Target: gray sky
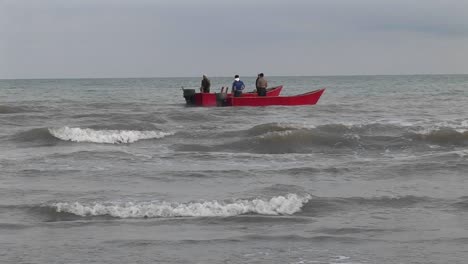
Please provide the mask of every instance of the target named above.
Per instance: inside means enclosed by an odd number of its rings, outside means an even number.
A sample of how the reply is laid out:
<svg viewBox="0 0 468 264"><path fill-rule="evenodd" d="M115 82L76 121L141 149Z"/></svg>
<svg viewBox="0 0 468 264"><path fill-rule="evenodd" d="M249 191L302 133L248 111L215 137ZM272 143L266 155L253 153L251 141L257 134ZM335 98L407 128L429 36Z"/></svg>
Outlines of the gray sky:
<svg viewBox="0 0 468 264"><path fill-rule="evenodd" d="M152 77L199 76L204 73L210 76L229 76L236 74L253 76L260 72L270 75L333 75L413 74L468 73L468 0L238 0L234 1L208 0L0 0L0 78L66 78L89 77Z"/></svg>

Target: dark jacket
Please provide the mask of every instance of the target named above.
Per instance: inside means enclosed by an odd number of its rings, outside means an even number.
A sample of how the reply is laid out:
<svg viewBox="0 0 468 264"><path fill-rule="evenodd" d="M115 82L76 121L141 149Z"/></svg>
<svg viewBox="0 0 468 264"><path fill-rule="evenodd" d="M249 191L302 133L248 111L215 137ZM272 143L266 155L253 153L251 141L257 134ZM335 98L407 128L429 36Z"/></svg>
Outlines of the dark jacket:
<svg viewBox="0 0 468 264"><path fill-rule="evenodd" d="M210 92L210 88L211 84L210 80L206 77L203 77L202 81L201 82L201 88L203 92L208 93Z"/></svg>
<svg viewBox="0 0 468 264"><path fill-rule="evenodd" d="M232 90L235 91L242 91L245 87L244 83L240 80L238 81L234 81L232 85Z"/></svg>
<svg viewBox="0 0 468 264"><path fill-rule="evenodd" d="M259 77L257 81L256 82L256 88L267 88L268 84L265 78L264 80L264 77Z"/></svg>

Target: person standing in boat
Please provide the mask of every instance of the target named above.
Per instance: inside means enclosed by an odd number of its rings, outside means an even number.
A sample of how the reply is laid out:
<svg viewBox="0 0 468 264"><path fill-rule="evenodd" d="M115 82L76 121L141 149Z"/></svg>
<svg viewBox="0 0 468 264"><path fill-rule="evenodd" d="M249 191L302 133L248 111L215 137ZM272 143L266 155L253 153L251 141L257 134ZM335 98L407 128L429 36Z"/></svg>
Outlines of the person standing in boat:
<svg viewBox="0 0 468 264"><path fill-rule="evenodd" d="M211 83L207 76L205 75L204 74L201 82L200 92L203 93L210 93L210 89Z"/></svg>
<svg viewBox="0 0 468 264"><path fill-rule="evenodd" d="M255 83L256 90L254 91L257 91L258 83L258 81L260 77L260 73L256 75L258 76L257 77Z"/></svg>
<svg viewBox="0 0 468 264"><path fill-rule="evenodd" d="M240 97L242 95L242 91L243 91L245 87L244 83L240 80L239 75L235 75L235 77L234 81L232 85L232 92L234 95L234 97Z"/></svg>
<svg viewBox="0 0 468 264"><path fill-rule="evenodd" d="M258 76L256 83L256 87L258 95L259 96L266 96L266 89L268 85L268 84L265 78L263 73L259 73Z"/></svg>

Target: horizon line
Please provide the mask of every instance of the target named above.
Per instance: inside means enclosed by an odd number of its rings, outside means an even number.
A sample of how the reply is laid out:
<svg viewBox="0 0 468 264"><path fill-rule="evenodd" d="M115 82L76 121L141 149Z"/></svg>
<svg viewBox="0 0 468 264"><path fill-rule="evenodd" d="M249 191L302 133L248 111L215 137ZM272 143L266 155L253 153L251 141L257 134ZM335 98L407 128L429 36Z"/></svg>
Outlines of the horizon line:
<svg viewBox="0 0 468 264"><path fill-rule="evenodd" d="M0 78L0 80L67 80L90 79L160 79L183 78L201 78L202 75L198 76L175 76L157 77L153 76L151 77L147 76L135 77L63 77L55 78L51 77L29 78ZM468 73L416 73L414 74L353 74L331 75L268 75L268 77L351 77L380 76L431 76L454 75L468 75ZM232 78L232 76L208 76L211 78ZM257 76L251 75L250 74L242 77L255 77Z"/></svg>

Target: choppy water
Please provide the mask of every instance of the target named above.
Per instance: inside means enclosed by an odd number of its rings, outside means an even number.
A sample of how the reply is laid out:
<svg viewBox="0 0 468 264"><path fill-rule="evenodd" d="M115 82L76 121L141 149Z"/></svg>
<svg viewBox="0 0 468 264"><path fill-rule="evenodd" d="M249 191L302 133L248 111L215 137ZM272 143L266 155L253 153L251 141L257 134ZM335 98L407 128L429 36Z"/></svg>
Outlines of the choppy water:
<svg viewBox="0 0 468 264"><path fill-rule="evenodd" d="M269 85L284 84L283 94L290 95L326 87L325 93L316 106L285 107L197 108L185 106L180 87L195 87L200 83L198 78L43 80L1 80L0 88L0 263L348 263L466 263L468 258L468 106L468 75L434 75L430 76L283 77L268 77ZM215 91L231 83L230 78L212 78ZM246 78L246 83L253 84L254 78Z"/></svg>

